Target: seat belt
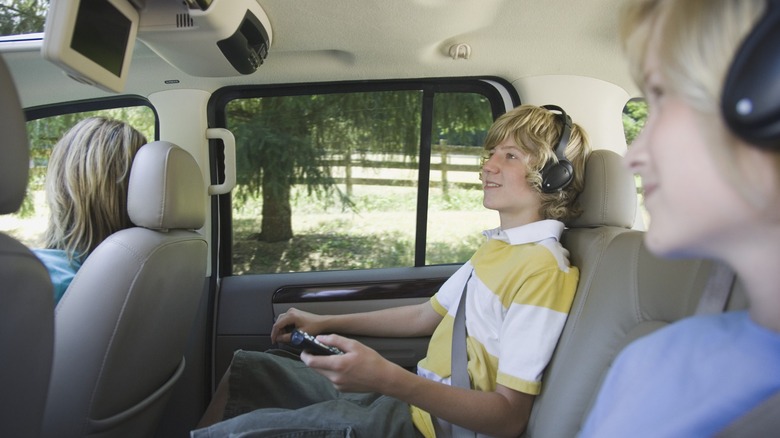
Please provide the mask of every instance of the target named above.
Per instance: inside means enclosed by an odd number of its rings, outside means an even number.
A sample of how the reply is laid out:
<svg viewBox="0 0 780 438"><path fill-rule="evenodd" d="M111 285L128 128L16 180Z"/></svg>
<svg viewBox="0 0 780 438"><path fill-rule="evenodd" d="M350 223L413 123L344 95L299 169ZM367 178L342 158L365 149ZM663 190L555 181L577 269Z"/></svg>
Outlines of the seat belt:
<svg viewBox="0 0 780 438"><path fill-rule="evenodd" d="M473 274L473 269L464 285L460 300L453 324L451 359L451 386L471 389L470 381L467 368L467 349L466 340L467 332L465 322L465 313L467 289L470 280ZM477 435L473 432L451 423L452 432L452 438L473 438ZM431 415L432 420L437 438L443 437L445 435L439 423L439 419Z"/></svg>
<svg viewBox="0 0 780 438"><path fill-rule="evenodd" d="M472 274L470 274L463 289L453 325L451 371L451 384L458 387L470 389L470 381L467 370L467 362L466 341L467 331L465 323L465 313L467 289Z"/></svg>
<svg viewBox="0 0 780 438"><path fill-rule="evenodd" d="M714 263L709 275L706 285L698 303L695 314L700 315L720 313L724 311L731 293L735 280L735 273L729 266L721 262L712 262Z"/></svg>
<svg viewBox="0 0 780 438"><path fill-rule="evenodd" d="M778 392L733 421L724 429L717 434L716 438L763 438L777 433L780 429L780 392ZM697 307L696 314L711 314L724 312L735 281L735 274L731 268L724 263L716 262L711 271L706 285Z"/></svg>
<svg viewBox="0 0 780 438"><path fill-rule="evenodd" d="M766 400L729 424L726 428L717 434L715 438L761 438L775 436L780 430L780 416L777 415L780 410L780 392L777 392Z"/></svg>

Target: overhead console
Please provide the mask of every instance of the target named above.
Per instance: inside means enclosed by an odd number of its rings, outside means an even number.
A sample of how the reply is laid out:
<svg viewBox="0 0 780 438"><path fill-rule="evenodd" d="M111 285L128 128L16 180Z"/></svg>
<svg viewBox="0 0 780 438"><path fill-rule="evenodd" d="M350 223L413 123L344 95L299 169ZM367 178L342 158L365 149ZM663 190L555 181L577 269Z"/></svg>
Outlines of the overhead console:
<svg viewBox="0 0 780 438"><path fill-rule="evenodd" d="M121 92L124 88L136 38L141 40L161 57L184 72L194 76L219 77L252 74L266 60L272 39L270 21L256 0L124 0L51 0L45 24L42 52L44 58L54 63L76 80L108 91Z"/></svg>
<svg viewBox="0 0 780 438"><path fill-rule="evenodd" d="M179 69L193 76L216 77L244 75L254 73L267 57L272 40L271 26L268 17L256 0L198 0L174 1L146 0L145 6L140 12L139 39L160 56Z"/></svg>

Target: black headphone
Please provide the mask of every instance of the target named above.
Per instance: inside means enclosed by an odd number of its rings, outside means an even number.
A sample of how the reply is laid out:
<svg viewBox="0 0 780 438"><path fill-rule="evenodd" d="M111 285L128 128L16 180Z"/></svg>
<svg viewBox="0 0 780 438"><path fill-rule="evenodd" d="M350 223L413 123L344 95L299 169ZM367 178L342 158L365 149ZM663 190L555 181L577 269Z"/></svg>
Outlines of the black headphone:
<svg viewBox="0 0 780 438"><path fill-rule="evenodd" d="M721 111L728 126L734 134L746 141L767 150L780 151L780 0L768 0L766 12L746 38L737 52L729 69L722 94Z"/></svg>
<svg viewBox="0 0 780 438"><path fill-rule="evenodd" d="M573 179L573 166L564 154L570 138L572 126L572 120L561 107L554 105L545 105L541 107L559 113L558 117L561 121L563 125L563 129L554 151L557 159L549 159L540 172L542 177L541 190L544 193L554 193L560 191L570 184Z"/></svg>

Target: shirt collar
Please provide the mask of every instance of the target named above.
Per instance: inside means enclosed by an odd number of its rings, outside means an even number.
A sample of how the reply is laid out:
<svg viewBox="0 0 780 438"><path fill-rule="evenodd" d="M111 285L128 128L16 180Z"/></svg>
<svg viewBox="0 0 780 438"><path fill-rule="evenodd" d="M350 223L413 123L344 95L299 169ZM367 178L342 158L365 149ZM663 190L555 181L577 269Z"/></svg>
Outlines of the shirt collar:
<svg viewBox="0 0 780 438"><path fill-rule="evenodd" d="M539 242L550 238L558 240L564 229L564 225L561 221L548 219L530 223L525 225L505 230L497 228L484 231L483 234L488 240L493 239L499 240L514 245Z"/></svg>

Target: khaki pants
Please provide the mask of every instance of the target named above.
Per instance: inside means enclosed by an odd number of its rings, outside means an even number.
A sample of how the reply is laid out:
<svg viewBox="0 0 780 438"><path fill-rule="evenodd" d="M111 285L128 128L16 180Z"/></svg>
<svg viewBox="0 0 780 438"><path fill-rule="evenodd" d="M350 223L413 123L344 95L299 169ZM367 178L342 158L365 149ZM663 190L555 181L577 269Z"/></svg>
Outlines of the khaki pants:
<svg viewBox="0 0 780 438"><path fill-rule="evenodd" d="M191 437L307 437L419 437L410 417L409 405L394 398L374 393L342 393L336 390L328 380L298 360L267 353L243 351L236 351L230 370L230 397L225 410L226 420L210 427L191 432Z"/></svg>

